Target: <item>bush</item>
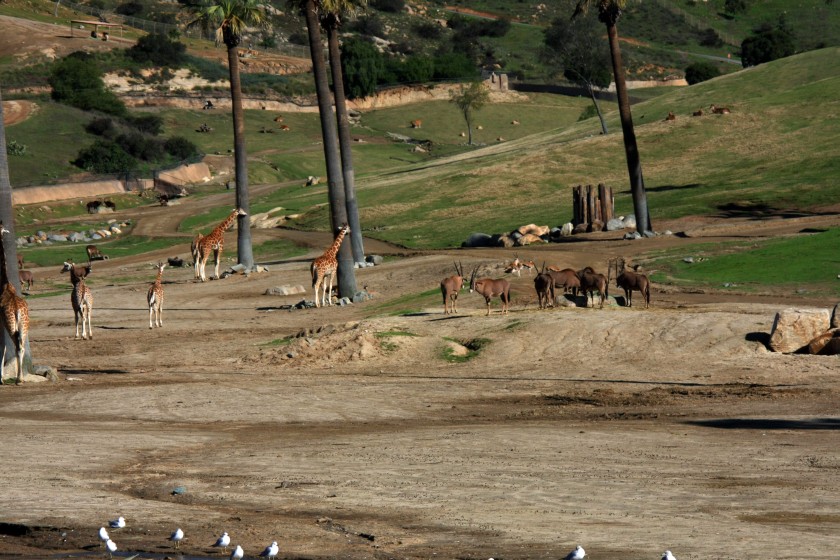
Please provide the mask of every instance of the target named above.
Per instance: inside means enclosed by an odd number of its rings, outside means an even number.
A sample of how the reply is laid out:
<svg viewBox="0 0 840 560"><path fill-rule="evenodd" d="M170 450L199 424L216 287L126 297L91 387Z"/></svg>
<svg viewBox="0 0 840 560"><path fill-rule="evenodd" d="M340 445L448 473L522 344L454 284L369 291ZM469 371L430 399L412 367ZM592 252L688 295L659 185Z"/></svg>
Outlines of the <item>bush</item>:
<svg viewBox="0 0 840 560"><path fill-rule="evenodd" d="M127 120L130 124L140 132L155 136L161 134L163 127L163 120L159 115L144 113L146 114L130 115Z"/></svg>
<svg viewBox="0 0 840 560"><path fill-rule="evenodd" d="M100 70L92 57L85 53L76 52L71 54L54 64L49 79L49 83L52 88L51 96L55 101L76 107L83 110L96 110L109 114L120 116L125 116L127 111L124 105L115 94L105 89Z"/></svg>
<svg viewBox="0 0 840 560"><path fill-rule="evenodd" d="M167 35L159 33L142 36L138 39L137 43L127 50L128 57L138 63L151 65L178 68L185 62L186 46L178 41L172 39Z"/></svg>
<svg viewBox="0 0 840 560"><path fill-rule="evenodd" d="M432 40L441 38L443 31L441 27L437 23L425 21L414 24L413 29L417 36L424 39Z"/></svg>
<svg viewBox="0 0 840 560"><path fill-rule="evenodd" d="M722 47L724 43L718 34L717 31L712 28L708 28L702 32L700 39L700 45L710 47L717 48Z"/></svg>
<svg viewBox="0 0 840 560"><path fill-rule="evenodd" d="M355 22L350 22L347 26L349 31L352 31L362 35L380 37L385 37L385 28L381 19L374 14L360 17Z"/></svg>
<svg viewBox="0 0 840 560"><path fill-rule="evenodd" d="M724 7L725 12L729 14L740 14L746 12L748 7L746 0L725 0Z"/></svg>
<svg viewBox="0 0 840 560"><path fill-rule="evenodd" d="M685 73L685 78L689 85L692 85L703 82L720 75L720 72L718 68L712 64L707 62L696 62L687 67Z"/></svg>
<svg viewBox="0 0 840 560"><path fill-rule="evenodd" d="M478 76L478 69L463 53L449 53L439 55L434 58L434 63L433 80L450 80L455 79L472 80Z"/></svg>
<svg viewBox="0 0 840 560"><path fill-rule="evenodd" d="M96 118L86 125L85 129L88 133L107 138L113 138L116 134L116 128L112 119L105 117Z"/></svg>
<svg viewBox="0 0 840 560"><path fill-rule="evenodd" d="M80 151L76 159L72 163L78 167L90 172L103 174L108 173L117 173L134 170L137 164L136 160L117 144L110 140L97 139L93 145Z"/></svg>
<svg viewBox="0 0 840 560"><path fill-rule="evenodd" d="M295 31L297 32L290 33L288 37L288 42L292 44L307 46L309 45L309 41L308 34L302 31Z"/></svg>
<svg viewBox="0 0 840 560"><path fill-rule="evenodd" d="M343 45L341 55L341 61L344 84L345 94L348 99L366 97L374 92L383 75L384 64L382 56L373 44L361 39L349 39Z"/></svg>
<svg viewBox="0 0 840 560"><path fill-rule="evenodd" d="M179 136L175 136L166 140L164 144L164 150L169 154L180 160L185 160L197 155L200 154L198 147L191 141L184 137Z"/></svg>
<svg viewBox="0 0 840 560"><path fill-rule="evenodd" d="M741 53L742 65L746 68L795 54L795 49L792 34L782 18L778 26L774 28L766 24L753 31L754 35L745 39L741 45Z"/></svg>
<svg viewBox="0 0 840 560"><path fill-rule="evenodd" d="M143 4L135 0L131 0L121 4L116 7L115 12L118 14L131 17L131 16L138 17L143 13L145 8Z"/></svg>
<svg viewBox="0 0 840 560"><path fill-rule="evenodd" d="M277 41L274 35L269 33L264 32L259 42L257 43L259 47L266 49L273 49L277 47Z"/></svg>
<svg viewBox="0 0 840 560"><path fill-rule="evenodd" d="M22 156L26 154L27 149L27 145L19 143L15 140L12 140L8 142L6 149L7 149L7 154L13 156Z"/></svg>
<svg viewBox="0 0 840 560"><path fill-rule="evenodd" d="M153 138L149 138L141 133L135 131L117 136L115 142L132 157L149 162L161 161L164 157L164 150L163 143Z"/></svg>

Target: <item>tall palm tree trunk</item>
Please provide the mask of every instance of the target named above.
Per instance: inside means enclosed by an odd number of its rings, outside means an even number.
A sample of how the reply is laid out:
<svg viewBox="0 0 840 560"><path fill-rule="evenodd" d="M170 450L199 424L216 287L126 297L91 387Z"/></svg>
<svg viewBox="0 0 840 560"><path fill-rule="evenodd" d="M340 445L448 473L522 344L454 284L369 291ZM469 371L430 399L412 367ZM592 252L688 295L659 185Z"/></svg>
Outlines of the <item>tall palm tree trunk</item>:
<svg viewBox="0 0 840 560"><path fill-rule="evenodd" d="M236 205L248 214L237 216L237 244L238 262L244 266L247 272L254 268L254 262L251 239L249 191L247 169L247 154L245 140L245 129L238 56L238 45L232 42L227 47L230 79L234 140L234 150L236 193Z"/></svg>
<svg viewBox="0 0 840 560"><path fill-rule="evenodd" d="M0 221L10 233L2 236L6 259L7 275L9 281L20 295L21 291L18 272L16 240L14 222L14 214L12 204L12 192L8 167L7 147L3 119L2 99L0 96ZM5 365L12 367L14 363L16 354L14 343L4 328L0 327L3 344L6 350L5 355L9 362ZM27 336L23 365L24 373L30 372L32 368L30 345Z"/></svg>
<svg viewBox="0 0 840 560"><path fill-rule="evenodd" d="M306 0L304 12L308 30L311 57L318 101L325 158L327 171L328 193L332 231L334 234L344 223L348 223L346 200L339 153L336 124L332 106L329 85L323 53L317 7L314 0ZM338 266L338 285L340 294L345 297L352 297L356 292L354 265L351 244L342 243L337 256Z"/></svg>
<svg viewBox="0 0 840 560"><path fill-rule="evenodd" d="M644 236L652 235L653 231L650 220L641 164L632 118L618 36L617 27L614 22L606 22L607 28L617 95L625 149L635 216L637 224L637 231Z"/></svg>
<svg viewBox="0 0 840 560"><path fill-rule="evenodd" d="M608 134L608 130L607 125L596 96L594 90L592 83L587 81L586 86L596 111L597 115L599 119L603 134L606 135Z"/></svg>
<svg viewBox="0 0 840 560"><path fill-rule="evenodd" d="M350 236L353 258L355 262L364 262L365 258L364 248L355 189L355 175L352 156L352 140L345 94L343 87L343 75L341 65L341 55L337 25L331 24L328 31L328 42L331 74L333 82L333 89L338 127L338 135L347 212L350 229Z"/></svg>

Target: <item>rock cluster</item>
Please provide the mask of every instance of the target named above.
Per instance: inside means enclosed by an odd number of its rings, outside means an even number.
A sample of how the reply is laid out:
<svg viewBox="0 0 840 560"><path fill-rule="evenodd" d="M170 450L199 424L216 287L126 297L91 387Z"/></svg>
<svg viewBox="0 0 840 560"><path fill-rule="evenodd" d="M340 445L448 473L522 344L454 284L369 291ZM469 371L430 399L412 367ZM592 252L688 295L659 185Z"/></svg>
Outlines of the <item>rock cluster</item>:
<svg viewBox="0 0 840 560"><path fill-rule="evenodd" d="M121 234L125 228L129 226L131 222L123 222L119 223L115 220L109 220L106 226L102 228L71 232L64 231L52 232L38 231L32 235L18 237L16 241L18 247L24 247L34 245L50 245L54 243L87 243L113 237Z"/></svg>
<svg viewBox="0 0 840 560"><path fill-rule="evenodd" d="M770 349L777 352L788 353L792 352L826 355L840 355L840 304L836 304L832 312L827 309L785 309L776 314L770 336L769 345Z"/></svg>

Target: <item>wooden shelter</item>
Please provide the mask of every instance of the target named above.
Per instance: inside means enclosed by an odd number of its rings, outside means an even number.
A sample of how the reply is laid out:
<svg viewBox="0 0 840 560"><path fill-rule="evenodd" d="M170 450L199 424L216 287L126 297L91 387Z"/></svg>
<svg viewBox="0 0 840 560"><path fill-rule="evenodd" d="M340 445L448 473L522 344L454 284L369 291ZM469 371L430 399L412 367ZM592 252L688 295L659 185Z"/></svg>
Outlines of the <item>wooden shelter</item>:
<svg viewBox="0 0 840 560"><path fill-rule="evenodd" d="M70 25L71 37L74 37L74 26L84 26L84 29L91 25L97 38L100 36L100 28L103 28L108 31L114 28L119 28L121 38L123 34L123 24L117 23L109 23L91 20L70 20Z"/></svg>

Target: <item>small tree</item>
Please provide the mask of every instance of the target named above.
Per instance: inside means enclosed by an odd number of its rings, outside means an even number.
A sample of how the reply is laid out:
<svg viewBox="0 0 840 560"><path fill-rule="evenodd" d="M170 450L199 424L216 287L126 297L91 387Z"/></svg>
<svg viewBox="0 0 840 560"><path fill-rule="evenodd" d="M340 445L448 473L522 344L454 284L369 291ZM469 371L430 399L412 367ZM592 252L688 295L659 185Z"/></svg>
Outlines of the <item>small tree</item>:
<svg viewBox="0 0 840 560"><path fill-rule="evenodd" d="M353 38L344 42L341 49L341 62L345 93L348 99L354 99L368 96L375 92L378 83L383 71L383 57L373 44L363 39Z"/></svg>
<svg viewBox="0 0 840 560"><path fill-rule="evenodd" d="M473 82L467 86L462 84L458 91L452 92L450 101L458 107L464 117L468 131L468 144L472 146L472 119L473 113L480 110L486 104L489 99L489 91L482 82Z"/></svg>
<svg viewBox="0 0 840 560"><path fill-rule="evenodd" d="M689 85L693 85L711 79L720 75L720 72L718 68L712 64L707 62L695 62L687 67L685 73L685 79Z"/></svg>
<svg viewBox="0 0 840 560"><path fill-rule="evenodd" d="M792 32L788 26L783 14L775 27L765 23L753 31L753 36L744 39L741 45L741 54L742 66L746 68L795 54L795 46Z"/></svg>
<svg viewBox="0 0 840 560"><path fill-rule="evenodd" d="M76 107L85 111L96 110L113 115L122 116L127 115L127 109L120 99L113 93L105 88L101 71L95 61L90 55L80 52L75 52L62 59L53 66L49 79L49 83L52 89L51 96L55 101Z"/></svg>

